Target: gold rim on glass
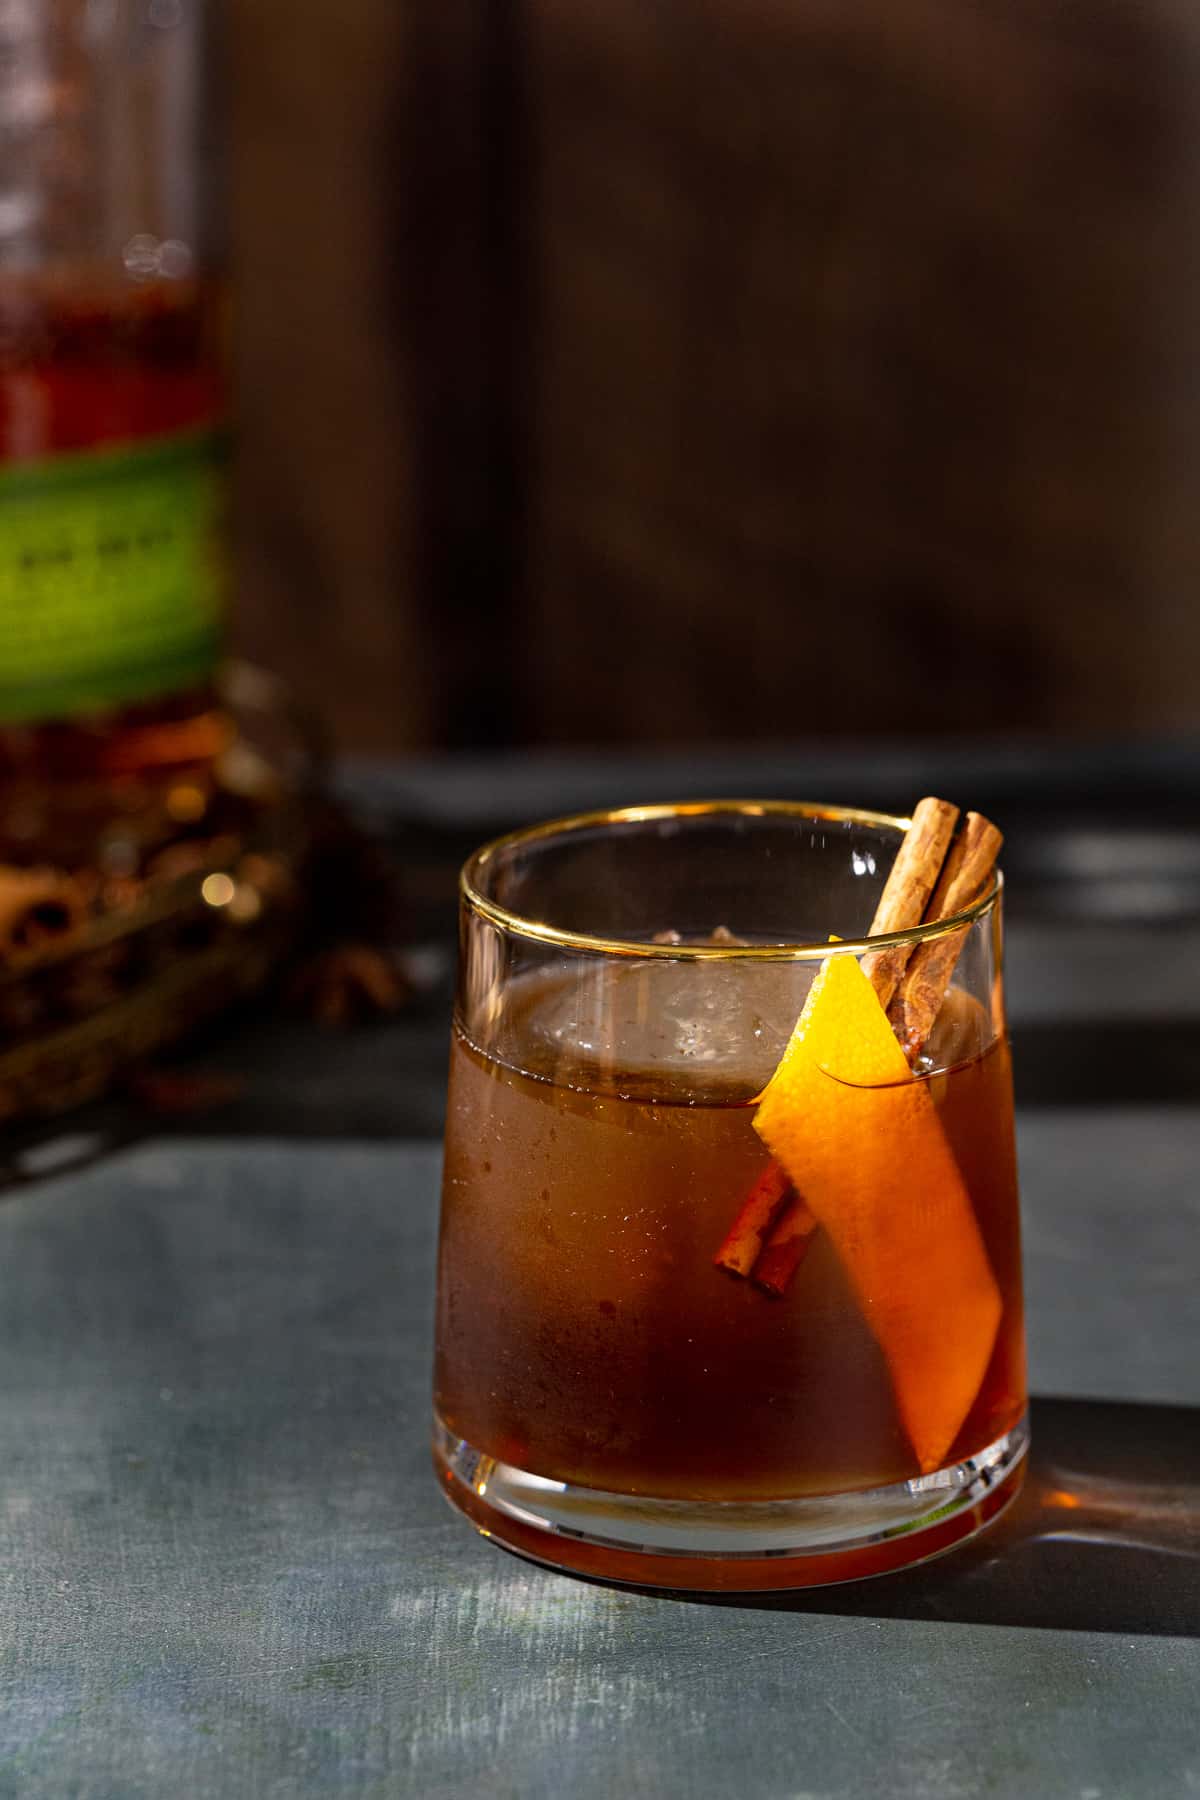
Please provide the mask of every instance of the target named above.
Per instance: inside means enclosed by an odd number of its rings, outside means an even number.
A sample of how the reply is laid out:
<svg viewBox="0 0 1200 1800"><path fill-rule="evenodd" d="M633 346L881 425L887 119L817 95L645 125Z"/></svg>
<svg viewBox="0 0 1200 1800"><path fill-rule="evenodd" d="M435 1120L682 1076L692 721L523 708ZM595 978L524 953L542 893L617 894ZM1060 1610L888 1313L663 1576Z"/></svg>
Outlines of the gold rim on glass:
<svg viewBox="0 0 1200 1800"><path fill-rule="evenodd" d="M484 895L481 884L490 863L507 851L580 830L608 825L645 823L665 819L723 815L796 817L815 821L848 822L892 829L902 835L912 822L909 818L870 810L805 802L746 800L721 800L647 805L579 813L510 832L483 845L468 858L461 871L459 885L462 901L471 911L508 934L572 950L616 956L685 961L766 960L787 961L822 960L832 954L861 954L867 951L937 938L970 924L989 910L1002 890L1003 878L998 868L986 892L955 915L890 933L831 942L760 945L661 944L580 933L519 914Z"/></svg>

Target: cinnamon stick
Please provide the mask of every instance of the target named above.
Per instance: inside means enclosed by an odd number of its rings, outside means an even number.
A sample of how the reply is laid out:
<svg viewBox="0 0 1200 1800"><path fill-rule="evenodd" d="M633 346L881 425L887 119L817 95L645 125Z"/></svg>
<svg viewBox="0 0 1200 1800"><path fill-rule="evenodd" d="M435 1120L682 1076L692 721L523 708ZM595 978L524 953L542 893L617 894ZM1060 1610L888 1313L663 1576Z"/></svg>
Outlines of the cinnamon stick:
<svg viewBox="0 0 1200 1800"><path fill-rule="evenodd" d="M919 945L909 962L889 1009L889 1018L911 1064L917 1059L940 1010L968 933L965 926L942 937L931 939ZM998 828L982 814L969 811L960 835L951 849L925 915L928 922L954 916L980 897L991 880L1003 838Z"/></svg>
<svg viewBox="0 0 1200 1800"><path fill-rule="evenodd" d="M875 936L905 930L921 922L946 856L959 815L958 808L933 796L919 800L879 900L869 935ZM889 1006L911 954L911 945L898 945L865 954L860 963L885 1009Z"/></svg>
<svg viewBox="0 0 1200 1800"><path fill-rule="evenodd" d="M771 1161L764 1169L751 1188L730 1229L713 1259L716 1265L742 1277L748 1276L762 1252L791 1187L790 1181L778 1164Z"/></svg>
<svg viewBox="0 0 1200 1800"><path fill-rule="evenodd" d="M817 1226L817 1220L801 1197L794 1193L781 1212L761 1253L753 1267L752 1277L756 1285L776 1297L782 1297L807 1253Z"/></svg>
<svg viewBox="0 0 1200 1800"><path fill-rule="evenodd" d="M752 1274L756 1284L781 1297L806 1254L816 1223L800 1195L794 1195L785 1206L780 1203L790 1184L778 1165L770 1164L748 1196L713 1261L737 1275ZM907 930L921 921L932 894L942 892L938 882L959 816L958 807L931 795L919 800L878 902L869 935ZM867 953L861 963L885 1010L892 1000L911 954L911 946L901 945Z"/></svg>

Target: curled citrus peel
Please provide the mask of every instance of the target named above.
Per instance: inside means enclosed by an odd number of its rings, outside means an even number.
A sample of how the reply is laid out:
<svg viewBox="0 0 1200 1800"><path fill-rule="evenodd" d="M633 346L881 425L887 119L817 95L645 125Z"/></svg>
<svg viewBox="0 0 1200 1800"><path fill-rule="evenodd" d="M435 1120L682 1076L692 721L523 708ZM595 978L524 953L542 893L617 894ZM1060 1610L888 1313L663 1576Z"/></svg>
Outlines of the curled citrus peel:
<svg viewBox="0 0 1200 1800"><path fill-rule="evenodd" d="M923 1473L941 1468L981 1386L1002 1314L1001 1298L966 1189L940 1123L928 1085L914 1077L872 985L852 955L826 959L779 1065L760 1100L754 1126L832 1242L890 1371L899 1414Z"/></svg>

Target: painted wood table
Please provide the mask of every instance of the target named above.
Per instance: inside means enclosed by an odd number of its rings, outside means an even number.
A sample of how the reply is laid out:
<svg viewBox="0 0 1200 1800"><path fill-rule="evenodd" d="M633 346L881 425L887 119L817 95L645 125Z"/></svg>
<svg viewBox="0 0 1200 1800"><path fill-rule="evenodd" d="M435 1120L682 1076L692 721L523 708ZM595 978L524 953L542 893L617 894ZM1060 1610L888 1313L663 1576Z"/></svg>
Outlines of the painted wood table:
<svg viewBox="0 0 1200 1800"><path fill-rule="evenodd" d="M246 1094L200 1126L123 1128L103 1109L11 1153L0 1219L0 1795L42 1800L439 1796L829 1800L884 1794L922 1800L1152 1800L1200 1793L1200 1437L1200 1097L1129 1090L1054 1104L1028 1084L1020 1117L1036 1449L1028 1492L994 1535L925 1571L804 1596L693 1601L583 1584L523 1563L475 1536L438 1496L427 1455L430 1321L446 1023L444 986L400 1026L333 1044L276 1021L226 1036L197 1057L253 1076ZM1014 930L1013 1006L1036 1063L1088 1043L1088 957L1039 965L1037 920ZM1195 1049L1187 922L1178 926L1167 986L1154 933L1125 943L1141 970L1121 1030L1147 1037L1168 1002Z"/></svg>

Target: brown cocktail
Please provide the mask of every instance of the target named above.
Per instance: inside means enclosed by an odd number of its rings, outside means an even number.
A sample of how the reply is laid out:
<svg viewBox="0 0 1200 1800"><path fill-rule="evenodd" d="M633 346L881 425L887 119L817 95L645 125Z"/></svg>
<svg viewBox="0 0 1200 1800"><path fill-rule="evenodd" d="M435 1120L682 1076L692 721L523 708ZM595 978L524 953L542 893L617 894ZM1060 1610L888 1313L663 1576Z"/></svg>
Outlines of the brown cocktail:
<svg viewBox="0 0 1200 1800"><path fill-rule="evenodd" d="M972 1533L1015 1492L1025 1443L1023 1333L1009 1054L1000 1010L998 885L988 871L966 917L944 934L913 921L907 941L865 942L904 824L827 808L660 808L581 821L500 844L467 865L460 995L452 1054L439 1278L435 1452L449 1495L483 1529L547 1563L617 1579L691 1588L757 1588L850 1578L919 1560Z"/></svg>

